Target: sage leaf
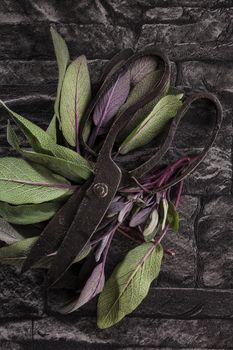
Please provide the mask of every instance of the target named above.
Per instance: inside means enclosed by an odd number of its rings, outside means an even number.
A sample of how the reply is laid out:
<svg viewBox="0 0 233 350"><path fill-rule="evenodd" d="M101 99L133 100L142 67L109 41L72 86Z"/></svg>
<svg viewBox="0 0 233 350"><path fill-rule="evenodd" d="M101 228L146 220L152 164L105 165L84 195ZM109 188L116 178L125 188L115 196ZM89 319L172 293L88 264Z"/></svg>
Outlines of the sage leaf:
<svg viewBox="0 0 233 350"><path fill-rule="evenodd" d="M154 209L151 213L146 226L143 232L143 235L146 241L149 241L154 238L155 232L156 234L156 229L158 225L159 221L159 217L157 209Z"/></svg>
<svg viewBox="0 0 233 350"><path fill-rule="evenodd" d="M157 70L152 72L151 72L147 75L139 82L132 88L125 103L123 104L119 110L118 114L120 114L128 108L136 103L144 96L155 86L157 81L161 74L161 70Z"/></svg>
<svg viewBox="0 0 233 350"><path fill-rule="evenodd" d="M55 199L58 199L71 194L74 189L67 180L59 175L54 174L49 170L42 166L37 164L32 164L22 159L13 157L0 158L0 201L1 201L17 205L33 203L41 203L51 201Z"/></svg>
<svg viewBox="0 0 233 350"><path fill-rule="evenodd" d="M158 277L159 272L163 255L163 249L161 245L156 246L152 243L143 243L129 252L124 259L114 270L111 276L104 286L104 288L99 297L98 304L98 312L97 323L98 327L102 329L110 327L119 322L122 318L136 309L136 308L146 296L149 290L150 285L153 280Z"/></svg>
<svg viewBox="0 0 233 350"><path fill-rule="evenodd" d="M103 253L105 249L108 244L109 240L111 236L111 232L105 236L100 243L97 249L96 248L95 257L96 262L99 262L100 258L101 260L102 253Z"/></svg>
<svg viewBox="0 0 233 350"><path fill-rule="evenodd" d="M124 207L121 209L118 215L118 222L121 223L122 223L131 211L133 207L134 204L133 201L128 201L130 202L125 203Z"/></svg>
<svg viewBox="0 0 233 350"><path fill-rule="evenodd" d="M119 153L125 154L134 149L145 145L148 143L161 132L167 123L171 118L175 117L178 111L182 104L182 103L178 97L171 95L167 95L161 99L155 106L148 116L132 131L119 148Z"/></svg>
<svg viewBox="0 0 233 350"><path fill-rule="evenodd" d="M1 241L7 244L10 244L19 240L23 239L23 238L8 222L3 219L0 218L0 241Z"/></svg>
<svg viewBox="0 0 233 350"><path fill-rule="evenodd" d="M18 265L23 258L27 255L31 248L38 238L39 237L30 237L32 238L23 239L13 243L8 246L7 246L0 248L0 263L8 264L13 265Z"/></svg>
<svg viewBox="0 0 233 350"><path fill-rule="evenodd" d="M166 86L163 89L163 90L160 95L156 97L148 103L146 104L141 108L140 107L129 120L129 121L125 127L119 134L117 141L118 144L124 141L128 136L145 118L145 116L148 116L151 112L160 99L162 97L166 95L168 87L170 82L168 82Z"/></svg>
<svg viewBox="0 0 233 350"><path fill-rule="evenodd" d="M57 118L55 113L53 117L54 118L52 118L48 127L46 131L49 136L55 141L53 142L57 142Z"/></svg>
<svg viewBox="0 0 233 350"><path fill-rule="evenodd" d="M165 227L167 218L168 210L168 202L166 198L163 198L161 202L163 214L163 217L161 225L161 226L162 231Z"/></svg>
<svg viewBox="0 0 233 350"><path fill-rule="evenodd" d="M60 109L61 124L62 132L67 142L72 146L77 146L78 142L79 124L82 117L90 100L91 96L91 85L90 78L88 70L86 58L83 55L79 57L68 66L64 79L61 92Z"/></svg>
<svg viewBox="0 0 233 350"><path fill-rule="evenodd" d="M131 79L131 84L134 85L136 84L141 80L148 74L153 71L157 68L157 63L154 57L146 56L145 56L141 58L132 63L130 71Z"/></svg>
<svg viewBox="0 0 233 350"><path fill-rule="evenodd" d="M76 257L73 262L73 264L78 262L84 259L88 256L92 249L91 245L86 245L82 250Z"/></svg>
<svg viewBox="0 0 233 350"><path fill-rule="evenodd" d="M170 200L168 203L168 210L167 217L167 221L171 228L174 232L178 232L179 230L179 224L180 220L179 218L179 214L176 208L172 202Z"/></svg>
<svg viewBox="0 0 233 350"><path fill-rule="evenodd" d="M76 166L81 169L79 174L80 178L83 170L84 179L87 179L93 171L93 165L76 152L66 147L61 146L56 144L54 140L42 129L30 121L16 113L7 107L4 102L0 100L0 104L8 111L12 118L19 126L25 135L30 144L35 152L45 154L76 163Z"/></svg>
<svg viewBox="0 0 233 350"><path fill-rule="evenodd" d="M77 162L73 161L67 160L49 155L25 150L21 149L20 146L19 141L16 134L10 124L8 122L7 131L7 139L9 144L16 150L25 158L32 162L42 165L56 173L65 177L70 180L75 182L79 182L83 179L87 179L91 173L91 169L83 164L81 167Z"/></svg>
<svg viewBox="0 0 233 350"><path fill-rule="evenodd" d="M130 88L130 75L128 71L127 72L118 77L111 87L107 92L100 100L95 109L93 115L93 119L94 123L97 127L99 129L106 126L111 119L118 111L128 96Z"/></svg>
<svg viewBox="0 0 233 350"><path fill-rule="evenodd" d="M111 203L108 209L107 215L108 217L112 217L119 213L125 206L125 201L119 196L118 198L118 196L114 198Z"/></svg>
<svg viewBox="0 0 233 350"><path fill-rule="evenodd" d="M76 299L70 303L69 303L59 310L61 313L65 314L70 313L78 309L85 304L95 297L98 294L102 291L104 284L105 280L104 269L104 263L99 263L94 269L91 275L88 279L84 287L81 292L80 296Z"/></svg>
<svg viewBox="0 0 233 350"><path fill-rule="evenodd" d="M55 53L58 66L59 77L58 81L57 94L54 106L55 115L60 121L60 111L59 113L60 105L60 100L61 90L68 63L69 63L70 56L69 58L69 52L66 44L64 40L52 26L50 30L53 42L54 48ZM50 126L50 132L52 127L53 126Z"/></svg>
<svg viewBox="0 0 233 350"><path fill-rule="evenodd" d="M37 204L13 205L13 206L9 204L4 202L0 202L0 216L8 222L15 224L24 225L33 224L41 222L48 220L53 217L63 203L55 201L57 202L49 202Z"/></svg>
<svg viewBox="0 0 233 350"><path fill-rule="evenodd" d="M93 116L93 120L95 127L90 136L88 143L91 148L94 144L97 136L103 135L103 134L107 133L109 123L111 120L117 113L122 105L125 101L129 93L130 89L130 75L129 70L119 76L109 89L102 97L97 104L94 111ZM107 77L105 81L109 78Z"/></svg>
<svg viewBox="0 0 233 350"><path fill-rule="evenodd" d="M148 208L144 208L139 211L138 211L133 215L132 216L130 220L129 225L131 227L135 227L144 223L148 218L152 210L150 207Z"/></svg>
<svg viewBox="0 0 233 350"><path fill-rule="evenodd" d="M27 255L32 247L35 243L37 241L38 237L30 237L32 238L23 239L16 242L5 247L0 248L0 264L15 266L19 268L21 268L23 263L26 258ZM54 254L49 254L51 255L46 256L34 265L33 264L32 268L49 268L50 265Z"/></svg>

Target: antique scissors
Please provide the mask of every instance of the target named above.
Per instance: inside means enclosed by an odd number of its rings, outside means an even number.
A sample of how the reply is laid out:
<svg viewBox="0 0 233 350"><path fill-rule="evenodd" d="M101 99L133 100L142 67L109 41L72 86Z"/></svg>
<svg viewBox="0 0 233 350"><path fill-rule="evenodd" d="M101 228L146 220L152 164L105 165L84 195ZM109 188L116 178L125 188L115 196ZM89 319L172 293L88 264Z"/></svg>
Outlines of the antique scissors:
<svg viewBox="0 0 233 350"><path fill-rule="evenodd" d="M127 171L119 166L112 158L113 147L118 134L126 125L130 118L137 110L156 98L160 99L163 95L170 78L170 63L167 56L153 46L133 55L131 50L126 50L115 58L109 65L105 73L106 78L81 121L80 130L84 129L85 123L89 120L96 105L120 74L124 73L134 61L145 56L152 56L162 64L162 74L154 89L133 105L126 109L112 124L100 150L98 156L82 139L82 144L84 149L97 157L94 175L88 180L75 192L47 225L33 247L24 263L22 271L25 271L47 254L57 251L48 273L47 280L47 287L51 287L63 276L78 254L84 250L99 227L116 193L124 187L140 182L141 178L157 166L172 144L178 125L192 104L196 101L202 99L210 101L215 107L213 130L202 151L185 169L181 174L167 184L155 189L153 192L159 192L177 184L198 166L213 143L221 126L222 116L222 109L219 101L215 96L207 92L197 93L187 98L176 116L171 122L158 150L146 161L135 169ZM117 68L113 68L117 63Z"/></svg>

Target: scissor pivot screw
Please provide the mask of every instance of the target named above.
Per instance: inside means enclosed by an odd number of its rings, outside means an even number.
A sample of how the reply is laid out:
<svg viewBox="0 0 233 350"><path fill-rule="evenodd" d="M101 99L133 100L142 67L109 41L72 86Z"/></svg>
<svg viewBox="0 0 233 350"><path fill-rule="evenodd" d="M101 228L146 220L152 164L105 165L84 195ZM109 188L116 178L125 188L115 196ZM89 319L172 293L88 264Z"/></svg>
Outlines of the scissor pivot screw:
<svg viewBox="0 0 233 350"><path fill-rule="evenodd" d="M102 183L98 183L94 185L93 188L94 193L100 198L104 198L108 193L108 186L106 184Z"/></svg>

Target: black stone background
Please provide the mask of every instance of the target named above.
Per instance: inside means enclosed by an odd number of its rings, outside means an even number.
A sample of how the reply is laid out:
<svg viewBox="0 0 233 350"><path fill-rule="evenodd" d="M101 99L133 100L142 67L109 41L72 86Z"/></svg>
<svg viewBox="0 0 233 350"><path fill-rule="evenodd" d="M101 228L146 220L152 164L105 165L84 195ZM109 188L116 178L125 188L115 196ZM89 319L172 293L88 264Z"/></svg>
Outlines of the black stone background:
<svg viewBox="0 0 233 350"><path fill-rule="evenodd" d="M225 117L222 129L214 146L202 164L187 181L181 205L182 223L179 234L170 233L164 245L175 250L176 257L165 257L161 274L141 306L132 314L114 328L103 331L96 329L95 302L70 316L58 316L49 311L41 287L41 273L28 273L22 276L14 268L0 267L0 349L68 350L79 349L175 349L233 349L233 245L232 148L233 48L233 0L130 0L82 0L78 1L64 0L0 0L0 97L14 109L45 128L53 113L53 102L56 91L57 71L49 29L52 22L68 42L72 58L84 53L88 56L93 82L97 80L103 63L122 48L129 47L139 49L148 44L154 43L166 51L173 63L173 82L186 90L208 90L216 93L222 102ZM198 113L194 112L180 133L175 152L181 154L188 148L200 149L205 141L208 123L195 124ZM0 155L13 154L7 145L5 136L7 115L1 109L0 116ZM114 265L128 248L125 240L117 236L110 258L110 265ZM199 115L204 119L207 109Z"/></svg>

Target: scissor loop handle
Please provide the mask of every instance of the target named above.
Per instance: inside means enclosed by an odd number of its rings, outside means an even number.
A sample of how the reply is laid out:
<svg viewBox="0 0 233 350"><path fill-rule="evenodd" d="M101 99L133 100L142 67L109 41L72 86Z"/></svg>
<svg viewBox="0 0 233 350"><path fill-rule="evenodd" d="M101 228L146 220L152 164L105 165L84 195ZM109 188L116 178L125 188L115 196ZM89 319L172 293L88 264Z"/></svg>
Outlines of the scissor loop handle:
<svg viewBox="0 0 233 350"><path fill-rule="evenodd" d="M97 168L100 163L107 157L111 159L112 150L116 140L116 138L119 133L125 126L129 122L129 118L137 112L141 108L156 98L162 97L164 93L164 89L167 85L170 79L171 69L170 63L167 56L154 47L149 47L141 53L135 54L132 59L135 60L144 56L154 56L158 58L162 61L163 67L163 71L162 75L160 79L155 86L153 90L142 98L142 99L126 109L113 123L106 137L100 152L97 163Z"/></svg>
<svg viewBox="0 0 233 350"><path fill-rule="evenodd" d="M139 101L125 110L113 123L107 135L103 145L100 152L97 163L100 162L102 156L111 158L112 149L118 134L124 127L128 122L130 117L136 113L138 109L142 108L142 107L156 98L162 97L163 92L164 88L168 83L170 79L171 69L170 62L167 56L155 47L151 46L146 48L141 52L139 52L131 56L128 59L124 60L127 56L129 56L129 52L122 52L125 54L118 56L119 61L119 65L115 72L107 79L103 83L99 91L88 108L85 114L82 118L80 122L80 141L83 147L91 154L96 155L96 154L85 142L82 137L82 130L84 129L86 122L90 119L95 107L101 99L111 87L116 80L120 74L122 74L128 70L131 64L137 60L146 56L152 56L158 59L160 59L163 66L163 72L160 78L151 92L146 95Z"/></svg>
<svg viewBox="0 0 233 350"><path fill-rule="evenodd" d="M223 113L221 105L217 97L213 94L206 92L201 93L197 93L187 98L177 115L173 120L171 124L167 135L164 142L158 151L154 156L144 163L137 168L128 173L131 178L140 179L144 175L153 169L163 157L165 155L172 143L178 127L180 122L190 108L193 103L197 101L202 99L210 101L215 106L216 112L214 115L214 126L211 134L204 148L197 158L191 162L183 172L176 178L164 185L151 192L159 192L165 190L181 181L188 175L200 164L215 140L222 123Z"/></svg>

